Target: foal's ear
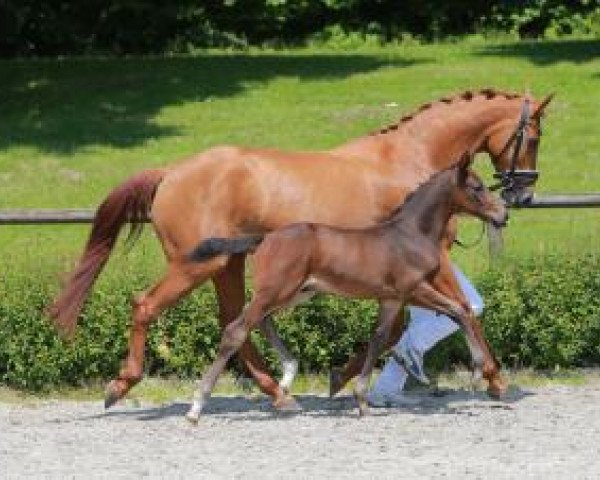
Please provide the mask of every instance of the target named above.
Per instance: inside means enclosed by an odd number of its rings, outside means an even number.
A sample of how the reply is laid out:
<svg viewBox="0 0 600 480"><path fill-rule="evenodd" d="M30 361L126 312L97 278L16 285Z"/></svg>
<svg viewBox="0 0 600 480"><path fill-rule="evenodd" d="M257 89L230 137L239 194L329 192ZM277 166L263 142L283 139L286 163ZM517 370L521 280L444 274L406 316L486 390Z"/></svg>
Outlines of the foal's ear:
<svg viewBox="0 0 600 480"><path fill-rule="evenodd" d="M460 159L457 164L457 168L458 182L460 184L464 184L468 176L468 171L470 166L473 159L472 155L469 151L465 151L462 155Z"/></svg>
<svg viewBox="0 0 600 480"><path fill-rule="evenodd" d="M555 93L550 93L552 94L547 95L538 106L531 116L532 119L536 119L538 120L542 117L543 112L546 107L554 97Z"/></svg>

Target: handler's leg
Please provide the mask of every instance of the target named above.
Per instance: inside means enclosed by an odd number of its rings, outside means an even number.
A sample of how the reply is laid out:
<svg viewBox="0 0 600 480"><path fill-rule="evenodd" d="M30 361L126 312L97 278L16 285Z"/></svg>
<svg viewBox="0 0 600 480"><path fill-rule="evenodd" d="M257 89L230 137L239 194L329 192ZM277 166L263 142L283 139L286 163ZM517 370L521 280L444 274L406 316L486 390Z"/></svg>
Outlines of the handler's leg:
<svg viewBox="0 0 600 480"><path fill-rule="evenodd" d="M379 403L403 405L416 400L401 394L407 378L406 366L411 374L424 383L430 382L425 375L423 367L423 355L439 342L459 329L458 325L447 316L438 314L430 310L414 306L409 308L410 314L410 322L406 330L397 344L393 349L393 355L387 361L379 377L373 386L369 395L374 407ZM483 310L483 300L472 284L454 264L453 269L462 290L476 316L480 315ZM397 358L403 359L403 365L398 364Z"/></svg>

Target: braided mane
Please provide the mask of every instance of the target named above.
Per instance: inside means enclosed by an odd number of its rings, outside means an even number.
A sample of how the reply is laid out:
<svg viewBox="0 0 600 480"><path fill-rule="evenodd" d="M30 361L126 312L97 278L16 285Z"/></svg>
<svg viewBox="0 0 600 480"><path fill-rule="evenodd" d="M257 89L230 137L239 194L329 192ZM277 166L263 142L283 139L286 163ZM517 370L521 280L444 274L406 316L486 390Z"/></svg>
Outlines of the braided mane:
<svg viewBox="0 0 600 480"><path fill-rule="evenodd" d="M441 97L438 101L429 103L422 104L419 108L412 113L402 116L397 123L389 125L371 133L373 135L385 134L398 129L403 125L409 122L422 112L431 109L433 106L441 104L450 104L456 101L461 100L471 101L473 99L478 96L483 96L487 100L500 97L510 100L521 97L523 95L517 93L500 91L492 88L485 88L477 91L472 91L468 90L456 95L448 97Z"/></svg>

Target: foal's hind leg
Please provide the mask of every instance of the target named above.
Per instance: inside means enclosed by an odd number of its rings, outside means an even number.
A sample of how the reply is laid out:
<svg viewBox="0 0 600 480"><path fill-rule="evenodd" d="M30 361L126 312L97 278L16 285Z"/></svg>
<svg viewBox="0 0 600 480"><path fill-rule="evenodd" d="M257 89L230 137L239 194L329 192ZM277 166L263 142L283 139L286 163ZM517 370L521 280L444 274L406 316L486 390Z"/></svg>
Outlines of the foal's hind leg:
<svg viewBox="0 0 600 480"><path fill-rule="evenodd" d="M196 424L203 409L210 395L219 376L225 368L229 360L241 347L247 340L250 332L264 317L267 312L267 304L259 298L253 300L238 318L228 324L223 332L216 358L204 374L199 382L195 392L193 402L186 416L189 421Z"/></svg>
<svg viewBox="0 0 600 480"><path fill-rule="evenodd" d="M367 398L368 382L376 361L387 341L395 319L402 304L398 301L389 301L380 301L379 308L379 315L377 328L369 343L366 358L360 374L357 379L355 386L355 395L357 399L359 407L359 414L362 416L368 413L368 405Z"/></svg>
<svg viewBox="0 0 600 480"><path fill-rule="evenodd" d="M219 309L219 320L222 331L241 314L245 303L244 277L245 273L245 255L234 255L230 259L225 269L213 277L213 281L217 294ZM268 372L267 367L254 346L248 338L238 352L246 367L257 383L262 392L270 396L273 400L273 407L283 410L294 409L298 407L294 399L287 394Z"/></svg>
<svg viewBox="0 0 600 480"><path fill-rule="evenodd" d="M117 377L111 381L107 387L105 399L105 408L109 408L121 398L136 384L141 380L143 373L144 354L147 331L150 325L164 309L173 304L197 285L203 282L224 265L225 258L217 258L201 265L185 265L171 261L167 274L150 290L133 301L133 319L130 332L129 347L128 355Z"/></svg>
<svg viewBox="0 0 600 480"><path fill-rule="evenodd" d="M354 377L360 372L365 362L368 348L368 343L360 346L359 350L353 355L341 369L332 369L330 376L330 397L334 396ZM405 329L406 321L406 313L403 308L397 314L393 322L384 350L391 348L397 343Z"/></svg>

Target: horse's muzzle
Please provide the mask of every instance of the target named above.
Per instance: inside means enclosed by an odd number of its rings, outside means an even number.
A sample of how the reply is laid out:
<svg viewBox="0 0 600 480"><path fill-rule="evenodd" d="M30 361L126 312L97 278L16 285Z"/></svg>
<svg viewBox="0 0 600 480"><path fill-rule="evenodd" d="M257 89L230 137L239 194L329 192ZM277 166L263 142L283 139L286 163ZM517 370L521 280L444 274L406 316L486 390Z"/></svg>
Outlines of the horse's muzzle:
<svg viewBox="0 0 600 480"><path fill-rule="evenodd" d="M503 186L500 195L507 205L512 206L517 206L529 204L534 197L533 188L540 174L535 170L516 170L507 172L497 173L493 176L501 180L499 186Z"/></svg>

